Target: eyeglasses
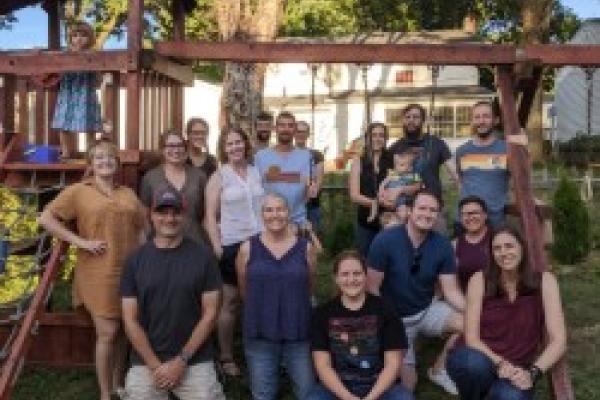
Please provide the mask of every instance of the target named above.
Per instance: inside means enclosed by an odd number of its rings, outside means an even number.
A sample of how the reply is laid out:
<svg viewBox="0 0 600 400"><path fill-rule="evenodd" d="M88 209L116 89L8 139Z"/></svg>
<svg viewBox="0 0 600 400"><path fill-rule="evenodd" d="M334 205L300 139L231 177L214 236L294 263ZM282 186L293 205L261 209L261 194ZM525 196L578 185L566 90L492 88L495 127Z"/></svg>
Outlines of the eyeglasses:
<svg viewBox="0 0 600 400"><path fill-rule="evenodd" d="M192 130L188 133L193 134L200 135L204 135L208 134L208 131L206 130Z"/></svg>
<svg viewBox="0 0 600 400"><path fill-rule="evenodd" d="M168 143L164 145L164 148L176 149L180 149L185 147L185 145L182 141L182 143Z"/></svg>
<svg viewBox="0 0 600 400"><path fill-rule="evenodd" d="M465 211L460 214L464 217L469 217L478 216L482 215L482 211Z"/></svg>
<svg viewBox="0 0 600 400"><path fill-rule="evenodd" d="M413 263L410 268L410 271L411 275L415 275L419 272L421 264L422 255L420 251L419 250L415 250L413 254Z"/></svg>

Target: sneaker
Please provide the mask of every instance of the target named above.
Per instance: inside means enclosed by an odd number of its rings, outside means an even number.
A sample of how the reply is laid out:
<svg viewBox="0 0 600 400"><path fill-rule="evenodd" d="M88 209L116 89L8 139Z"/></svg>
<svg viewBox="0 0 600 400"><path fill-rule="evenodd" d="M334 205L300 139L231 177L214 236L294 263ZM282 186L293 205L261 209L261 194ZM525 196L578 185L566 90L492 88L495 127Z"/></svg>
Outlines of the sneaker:
<svg viewBox="0 0 600 400"><path fill-rule="evenodd" d="M455 384L450 377L445 369L443 369L435 373L432 368L428 368L427 374L430 380L437 385L443 388L446 392L455 396L459 394Z"/></svg>

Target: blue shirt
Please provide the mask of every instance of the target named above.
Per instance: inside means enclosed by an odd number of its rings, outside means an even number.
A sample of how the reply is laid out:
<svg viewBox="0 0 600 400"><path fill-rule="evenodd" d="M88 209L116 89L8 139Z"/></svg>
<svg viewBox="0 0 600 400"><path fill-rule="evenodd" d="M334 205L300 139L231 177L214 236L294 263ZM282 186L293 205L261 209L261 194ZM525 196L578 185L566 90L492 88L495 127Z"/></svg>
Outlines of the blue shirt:
<svg viewBox="0 0 600 400"><path fill-rule="evenodd" d="M490 215L503 215L508 196L509 172L507 162L507 146L504 140L497 139L489 145L485 146L475 145L471 139L456 150L457 171L461 182L460 199L469 196L477 196L485 201Z"/></svg>
<svg viewBox="0 0 600 400"><path fill-rule="evenodd" d="M306 205L307 199L306 194L307 184L310 177L311 161L311 153L306 149L295 148L290 152L284 153L278 152L270 147L257 152L255 156L255 164L258 169L262 179L264 189L266 193L273 192L280 194L287 200L289 208L291 220L297 224L303 224L306 220Z"/></svg>
<svg viewBox="0 0 600 400"><path fill-rule="evenodd" d="M374 239L368 252L368 263L371 268L384 274L381 292L382 297L394 304L400 317L404 318L418 313L429 306L434 296L434 289L440 275L445 274L455 274L456 270L454 253L450 241L445 237L434 231L430 231L419 248L415 249L409 237L406 226L402 225L383 230Z"/></svg>

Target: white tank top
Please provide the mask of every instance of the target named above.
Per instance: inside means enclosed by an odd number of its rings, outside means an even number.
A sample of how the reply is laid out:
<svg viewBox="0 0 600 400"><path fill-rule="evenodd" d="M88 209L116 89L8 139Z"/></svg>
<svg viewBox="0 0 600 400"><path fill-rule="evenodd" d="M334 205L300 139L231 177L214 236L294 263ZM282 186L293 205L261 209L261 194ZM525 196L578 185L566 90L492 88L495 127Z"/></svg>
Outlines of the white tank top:
<svg viewBox="0 0 600 400"><path fill-rule="evenodd" d="M252 165L248 165L245 179L239 176L228 164L223 164L218 171L221 180L220 209L221 222L220 227L222 245L230 245L243 241L263 230L261 214L262 199L264 195L264 191L258 169Z"/></svg>

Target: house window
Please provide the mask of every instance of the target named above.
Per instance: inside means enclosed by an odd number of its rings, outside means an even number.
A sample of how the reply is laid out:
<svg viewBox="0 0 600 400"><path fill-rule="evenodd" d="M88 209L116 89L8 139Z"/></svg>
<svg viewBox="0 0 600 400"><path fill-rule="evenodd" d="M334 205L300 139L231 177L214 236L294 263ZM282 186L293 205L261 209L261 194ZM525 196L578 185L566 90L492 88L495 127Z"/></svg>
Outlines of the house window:
<svg viewBox="0 0 600 400"><path fill-rule="evenodd" d="M471 137L471 127L472 111L471 113L472 108L469 106L456 106L456 137Z"/></svg>
<svg viewBox="0 0 600 400"><path fill-rule="evenodd" d="M412 85L414 76L413 71L414 70L403 70L401 71L397 71L395 75L395 83L399 85Z"/></svg>
<svg viewBox="0 0 600 400"><path fill-rule="evenodd" d="M392 138L398 138L402 136L403 128L403 108L389 108L385 110L385 122L388 127L389 131L389 136Z"/></svg>
<svg viewBox="0 0 600 400"><path fill-rule="evenodd" d="M430 118L430 132L435 135L441 137L450 138L454 137L454 108L451 106L435 106L433 114Z"/></svg>

